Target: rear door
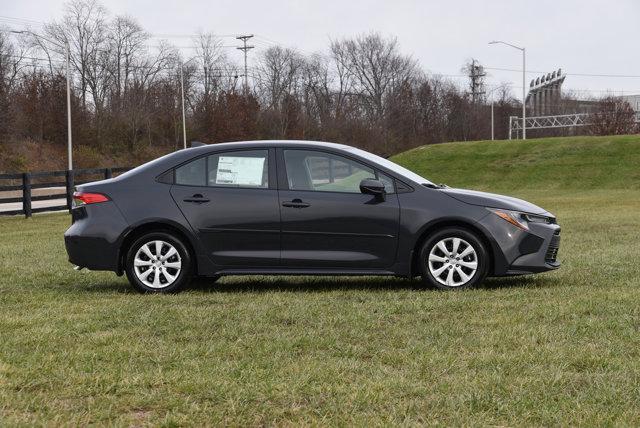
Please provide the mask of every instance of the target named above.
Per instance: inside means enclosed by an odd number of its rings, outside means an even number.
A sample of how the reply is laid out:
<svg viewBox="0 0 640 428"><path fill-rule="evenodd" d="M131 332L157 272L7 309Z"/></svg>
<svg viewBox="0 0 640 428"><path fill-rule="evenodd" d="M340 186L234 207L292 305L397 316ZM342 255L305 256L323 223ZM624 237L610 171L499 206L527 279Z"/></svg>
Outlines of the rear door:
<svg viewBox="0 0 640 428"><path fill-rule="evenodd" d="M171 189L172 196L206 249L213 262L220 266L249 267L277 267L280 261L280 214L276 182L274 149L263 148L214 153L191 161L177 168L174 174L174 184Z"/></svg>
<svg viewBox="0 0 640 428"><path fill-rule="evenodd" d="M316 150L288 149L278 149L278 164L280 192L279 198L282 223L282 265L287 267L308 268L383 268L391 266L396 260L399 224L399 204L392 180L360 162L335 153ZM360 181L366 178L376 178L384 181L388 193L385 201L371 195L361 194L359 187Z"/></svg>

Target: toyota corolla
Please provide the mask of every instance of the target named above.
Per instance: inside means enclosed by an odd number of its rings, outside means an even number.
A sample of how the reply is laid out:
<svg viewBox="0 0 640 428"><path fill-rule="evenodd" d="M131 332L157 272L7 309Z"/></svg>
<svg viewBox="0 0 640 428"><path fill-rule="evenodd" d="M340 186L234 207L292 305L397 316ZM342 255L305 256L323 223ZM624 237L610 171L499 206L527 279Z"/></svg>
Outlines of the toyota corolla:
<svg viewBox="0 0 640 428"><path fill-rule="evenodd" d="M443 289L464 289L481 283L485 277L535 273L557 269L560 228L551 212L517 198L440 186L388 160L356 148L338 144L302 141L260 141L216 144L185 149L144 164L116 178L80 185L75 192L71 226L64 235L69 261L80 268L126 273L131 285L143 292L176 292L185 286L194 275L215 279L225 275L389 275L421 278L427 284Z"/></svg>

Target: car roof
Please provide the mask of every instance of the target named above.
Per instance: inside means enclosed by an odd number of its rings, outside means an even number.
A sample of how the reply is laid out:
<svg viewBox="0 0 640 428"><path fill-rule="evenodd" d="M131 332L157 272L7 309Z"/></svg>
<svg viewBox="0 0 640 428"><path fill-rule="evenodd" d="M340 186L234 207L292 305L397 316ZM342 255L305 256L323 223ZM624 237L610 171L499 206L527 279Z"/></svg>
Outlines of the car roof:
<svg viewBox="0 0 640 428"><path fill-rule="evenodd" d="M228 142L204 145L180 150L180 152L187 152L197 154L214 150L216 151L221 150L242 148L251 147L289 147L293 146L308 147L320 147L347 150L353 147L347 145L335 143L317 141L301 140L250 140L246 141Z"/></svg>

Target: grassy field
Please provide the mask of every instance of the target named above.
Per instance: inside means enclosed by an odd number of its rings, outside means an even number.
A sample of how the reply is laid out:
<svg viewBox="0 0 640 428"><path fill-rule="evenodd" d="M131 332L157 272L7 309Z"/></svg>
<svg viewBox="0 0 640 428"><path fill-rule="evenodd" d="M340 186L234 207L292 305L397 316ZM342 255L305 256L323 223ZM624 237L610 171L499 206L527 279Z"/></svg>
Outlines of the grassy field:
<svg viewBox="0 0 640 428"><path fill-rule="evenodd" d="M640 425L640 189L637 172L640 137L623 137L614 139L563 139L522 142L484 142L438 145L399 156L398 160L438 182L503 192L531 200L556 213L563 228L562 270L536 276L487 280L483 288L450 293L421 288L419 281L377 278L226 278L215 284L198 283L177 296L139 295L131 291L125 280L108 273L71 271L61 239L70 217L61 214L0 219L0 425L300 425L558 425Z"/></svg>
<svg viewBox="0 0 640 428"><path fill-rule="evenodd" d="M437 183L444 182L453 186L463 186L513 192L521 189L540 190L575 190L580 191L602 189L640 189L640 135L627 136L551 138L527 140L526 142L509 140L453 143L425 146L395 156L393 160Z"/></svg>

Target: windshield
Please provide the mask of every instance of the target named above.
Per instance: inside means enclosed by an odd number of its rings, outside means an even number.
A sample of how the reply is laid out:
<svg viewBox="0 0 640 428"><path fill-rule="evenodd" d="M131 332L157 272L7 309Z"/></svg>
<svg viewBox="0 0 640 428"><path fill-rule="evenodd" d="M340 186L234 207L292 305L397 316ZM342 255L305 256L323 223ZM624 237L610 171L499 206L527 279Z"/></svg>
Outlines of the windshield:
<svg viewBox="0 0 640 428"><path fill-rule="evenodd" d="M349 148L349 152L350 151L357 154L363 158L370 160L394 172L415 182L420 184L424 184L433 185L433 183L425 178L393 162L389 160L365 151L355 148Z"/></svg>

